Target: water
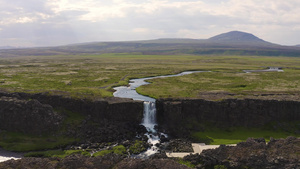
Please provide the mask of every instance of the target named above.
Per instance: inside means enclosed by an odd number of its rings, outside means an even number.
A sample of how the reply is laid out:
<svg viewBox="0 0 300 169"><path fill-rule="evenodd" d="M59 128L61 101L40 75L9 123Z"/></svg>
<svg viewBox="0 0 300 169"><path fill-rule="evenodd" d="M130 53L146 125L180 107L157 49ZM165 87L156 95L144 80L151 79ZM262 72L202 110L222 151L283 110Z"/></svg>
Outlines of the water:
<svg viewBox="0 0 300 169"><path fill-rule="evenodd" d="M144 116L142 124L143 125L145 126L148 132L152 132L154 133L157 131L154 128L154 127L156 124L156 109L155 102L145 101L144 104Z"/></svg>
<svg viewBox="0 0 300 169"><path fill-rule="evenodd" d="M151 77L136 79L134 79L130 80L129 86L124 86L116 87L113 89L117 90L113 93L114 97L126 98L130 98L134 100L138 100L145 101L155 102L155 99L145 96L138 94L135 89L140 86L150 84L144 80L147 80L159 78L173 77L186 75L194 73L206 72L208 71L187 71L178 74L172 75L168 75Z"/></svg>
<svg viewBox="0 0 300 169"><path fill-rule="evenodd" d="M152 145L147 151L135 156L137 158L145 158L150 156L158 152L159 148L155 145L161 142L159 136L163 135L167 138L167 135L163 133L158 133L155 129L155 125L157 125L156 118L156 109L155 100L156 99L145 96L138 94L135 89L140 86L150 84L144 80L146 80L158 78L162 78L180 76L194 73L203 72L205 71L186 71L188 72L183 72L178 74L172 75L158 76L154 77L150 77L138 79L134 79L130 80L129 86L122 86L114 88L117 91L112 94L116 97L126 98L130 98L134 100L139 100L144 101L144 115L143 120L141 124L145 126L148 132L147 131L146 135L148 138L148 143Z"/></svg>
<svg viewBox="0 0 300 169"><path fill-rule="evenodd" d="M24 156L23 155L22 153L16 153L4 150L5 149L0 148L0 162L3 162L11 159L18 160L16 159L20 159Z"/></svg>
<svg viewBox="0 0 300 169"><path fill-rule="evenodd" d="M242 70L246 73L259 72L284 72L281 68L277 67L269 67L268 69L260 70Z"/></svg>

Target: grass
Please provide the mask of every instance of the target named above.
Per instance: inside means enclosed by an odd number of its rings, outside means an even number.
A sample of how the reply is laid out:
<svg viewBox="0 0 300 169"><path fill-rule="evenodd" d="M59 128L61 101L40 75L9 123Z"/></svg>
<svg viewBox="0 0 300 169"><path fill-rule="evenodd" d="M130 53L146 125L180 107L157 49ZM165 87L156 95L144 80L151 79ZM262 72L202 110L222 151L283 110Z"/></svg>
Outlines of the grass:
<svg viewBox="0 0 300 169"><path fill-rule="evenodd" d="M265 138L266 141L269 141L271 136L272 137L276 139L283 138L285 138L291 135L291 133L283 131L278 131L262 129L258 129L253 128L249 129L243 128L234 128L236 129L232 129L232 131L217 129L213 129L209 131L199 132L193 132L192 135L192 139L196 142L204 142L207 144L215 145L226 144L236 144L240 142L245 141L250 137L255 138ZM300 134L297 135L293 134L297 137L300 137Z"/></svg>
<svg viewBox="0 0 300 169"><path fill-rule="evenodd" d="M0 134L0 146L5 149L7 150L19 152L33 151L49 149L53 149L62 147L76 141L74 138L70 138L59 136L50 136L52 135L45 136L41 136L29 135L20 133L8 132L3 132L3 130Z"/></svg>
<svg viewBox="0 0 300 169"><path fill-rule="evenodd" d="M296 93L300 91L300 85L299 81L300 77L300 70L289 69L285 69L285 72L267 72L253 73L231 72L210 72L198 73L177 77L173 77L161 79L155 79L149 80L150 84L146 86L142 86L137 89L138 92L144 95L147 95L154 98L163 98L174 97L178 98L187 97L197 98L200 93L205 92L224 92L240 94L246 94L256 92L273 92L292 93Z"/></svg>
<svg viewBox="0 0 300 169"><path fill-rule="evenodd" d="M196 166L191 163L191 162L183 160L182 158L179 158L175 160L180 164L184 165L190 168L195 168Z"/></svg>
<svg viewBox="0 0 300 169"><path fill-rule="evenodd" d="M240 56L222 56L164 55L114 54L105 54L101 55L44 56L10 58L0 58L0 88L13 92L27 92L31 93L46 92L64 94L70 95L74 97L112 97L113 87L128 84L129 79L161 75L173 74L188 70L209 70L214 72L208 73L202 73L178 77L150 80L154 83L137 89L139 92L156 98L163 97L197 97L198 91L221 91L242 92L258 90L259 91L267 90L276 91L280 90L287 92L299 91L299 82L295 81L299 78L300 58L276 57ZM261 69L268 66L274 66L287 67L284 73L262 73L244 74L241 70L250 69Z"/></svg>
<svg viewBox="0 0 300 169"><path fill-rule="evenodd" d="M126 153L126 149L123 145L119 145L114 147L113 148L108 150L104 150L97 152L93 154L93 157L102 156L112 153L120 155L124 155Z"/></svg>
<svg viewBox="0 0 300 169"><path fill-rule="evenodd" d="M183 71L194 70L206 70L211 72L193 74L177 77L150 80L152 84L137 88L137 92L156 98L201 98L201 92L226 92L244 95L255 93L280 93L291 94L300 93L300 58L294 57L272 57L250 56L216 56L172 55L152 55L130 54L104 54L102 55L82 55L60 56L34 56L11 58L0 58L0 89L12 92L24 92L31 93L48 92L51 94L59 94L82 98L112 97L114 92L113 87L121 85L127 85L130 79L162 75L175 74ZM58 136L33 136L2 131L0 134L0 146L8 150L17 151L22 151L52 149L65 145L76 140ZM257 130L258 131L233 131L229 132L217 130L218 131L196 132L193 135L195 139L209 141L213 144L226 143L235 143L250 137L266 137L271 136L277 138L286 137L286 133L281 133ZM70 127L76 127L81 121L83 117L73 112L67 112L63 110L57 110L65 113L67 120L65 121L61 130L63 131ZM252 73L246 74L241 70L249 70L264 69L269 66L273 66L284 67L284 72ZM138 143L129 150L133 153L142 151L141 144ZM105 154L109 152L101 152Z"/></svg>

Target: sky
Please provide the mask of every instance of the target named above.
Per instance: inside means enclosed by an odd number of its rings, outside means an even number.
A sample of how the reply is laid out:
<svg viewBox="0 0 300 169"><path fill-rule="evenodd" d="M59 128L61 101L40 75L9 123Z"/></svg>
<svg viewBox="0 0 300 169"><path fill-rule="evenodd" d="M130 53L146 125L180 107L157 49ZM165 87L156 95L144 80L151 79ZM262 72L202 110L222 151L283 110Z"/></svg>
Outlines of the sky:
<svg viewBox="0 0 300 169"><path fill-rule="evenodd" d="M54 46L78 43L89 42L144 40L163 38L182 38L205 39L223 33L235 30L251 33L267 41L284 45L293 45L300 44L300 0L189 0L0 0L0 46L14 46L23 47L46 46Z"/></svg>

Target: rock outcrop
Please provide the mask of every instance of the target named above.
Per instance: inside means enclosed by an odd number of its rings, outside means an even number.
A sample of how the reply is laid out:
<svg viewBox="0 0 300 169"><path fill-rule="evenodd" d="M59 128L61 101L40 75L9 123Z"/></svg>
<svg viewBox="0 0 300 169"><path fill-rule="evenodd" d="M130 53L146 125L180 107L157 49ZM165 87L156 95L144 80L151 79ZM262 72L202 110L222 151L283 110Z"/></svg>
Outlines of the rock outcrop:
<svg viewBox="0 0 300 169"><path fill-rule="evenodd" d="M140 123L143 117L143 103L140 101L134 101L130 99L114 98L99 98L91 100L87 99L73 98L65 96L59 95L51 95L47 93L27 94L29 93L0 93L0 95L8 96L12 96L23 99L35 99L44 104L48 104L55 108L61 108L65 109L69 111L80 113L85 116L89 116L95 121L105 119L112 121L116 121L136 123Z"/></svg>
<svg viewBox="0 0 300 169"><path fill-rule="evenodd" d="M295 137L289 137L286 139L280 139L278 140L272 139L267 145L264 139L249 139L245 142L240 142L236 147L221 145L219 148L210 150L204 150L201 154L191 155L184 157L184 160L189 161L193 164L197 166L197 168L212 168L218 165L224 168L230 168L234 169L245 168L262 169L260 168L273 169L295 169L300 168L300 153L300 139Z"/></svg>
<svg viewBox="0 0 300 169"><path fill-rule="evenodd" d="M188 135L188 131L195 130L200 131L205 129L208 126L213 126L221 128L238 127L261 127L268 124L273 123L300 121L300 102L294 101L261 100L249 99L230 99L219 101L210 101L198 99L188 99L184 100L168 99L159 99L156 104L157 106L157 120L160 127L167 129L171 135L183 138Z"/></svg>
<svg viewBox="0 0 300 169"><path fill-rule="evenodd" d="M9 131L26 133L31 134L41 134L47 132L51 132L57 130L62 120L62 117L52 110L54 109L50 105L42 104L38 101L34 99L32 100L22 100L12 97L6 97L4 96L0 98L0 129L8 130Z"/></svg>
<svg viewBox="0 0 300 169"><path fill-rule="evenodd" d="M134 101L129 99L113 98L101 98L92 100L66 97L67 96L50 95L46 93L31 94L25 93L14 93L0 92L0 130L26 133L27 134L43 134L57 131L60 127L64 119L68 118L67 112L77 113L82 115L81 123L74 126L65 126L64 135L75 138L79 138L83 141L94 142L110 142L126 140L135 138L138 135L143 135L146 129L139 125L143 117L143 103L139 101ZM58 114L53 110L59 110Z"/></svg>
<svg viewBox="0 0 300 169"><path fill-rule="evenodd" d="M20 160L12 160L0 163L0 168L33 168L54 169L56 168L75 169L83 168L88 169L93 169L97 168L102 169L109 169L113 168L118 169L176 169L187 169L189 168L176 162L170 159L150 159L146 160L138 159L130 159L132 158L125 159L121 156L116 154L109 154L102 157L101 156L95 157L88 157L80 155L74 155L67 157L63 159L57 158L24 158Z"/></svg>

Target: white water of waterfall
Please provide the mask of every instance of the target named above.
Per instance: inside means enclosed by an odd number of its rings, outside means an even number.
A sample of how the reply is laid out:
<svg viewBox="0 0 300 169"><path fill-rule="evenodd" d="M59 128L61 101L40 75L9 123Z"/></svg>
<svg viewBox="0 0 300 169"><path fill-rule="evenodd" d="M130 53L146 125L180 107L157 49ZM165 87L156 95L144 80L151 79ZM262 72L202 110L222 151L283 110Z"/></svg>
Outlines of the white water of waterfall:
<svg viewBox="0 0 300 169"><path fill-rule="evenodd" d="M154 128L154 127L156 124L156 111L155 102L145 101L144 104L144 116L142 124L143 125L145 126L148 132L156 132Z"/></svg>
<svg viewBox="0 0 300 169"><path fill-rule="evenodd" d="M147 151L136 156L138 158L145 158L157 153L158 149L159 148L155 145L159 143L160 143L159 135L155 129L155 125L157 125L156 120L156 107L155 102L147 101L145 101L144 104L144 116L142 124L143 125L145 126L148 132L145 134L148 138L148 143L152 145Z"/></svg>

